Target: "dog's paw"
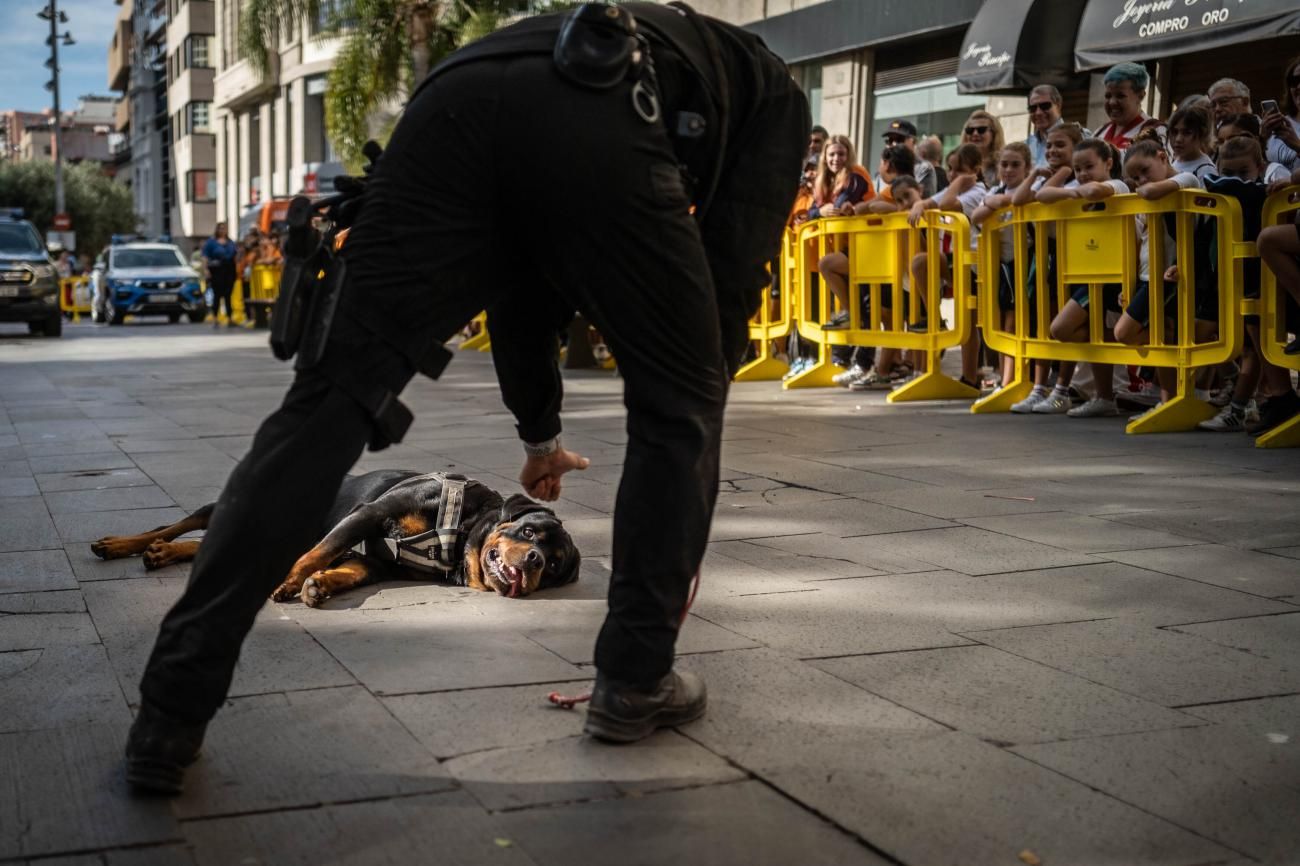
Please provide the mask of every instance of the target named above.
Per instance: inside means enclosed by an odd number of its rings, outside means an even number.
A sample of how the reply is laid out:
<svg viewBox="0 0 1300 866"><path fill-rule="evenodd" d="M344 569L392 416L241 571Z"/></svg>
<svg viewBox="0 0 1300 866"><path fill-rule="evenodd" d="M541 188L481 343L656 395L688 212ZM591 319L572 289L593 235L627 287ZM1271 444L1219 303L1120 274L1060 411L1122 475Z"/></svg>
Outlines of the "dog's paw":
<svg viewBox="0 0 1300 866"><path fill-rule="evenodd" d="M138 546L134 543L135 539L128 537L107 536L93 542L90 547L93 554L104 560L128 557L139 552Z"/></svg>
<svg viewBox="0 0 1300 866"><path fill-rule="evenodd" d="M281 584L271 595L272 600L278 602L285 602L290 601L297 597L301 589L301 583L291 577Z"/></svg>
<svg viewBox="0 0 1300 866"><path fill-rule="evenodd" d="M323 583L318 581L314 578L307 578L304 582L300 594L300 598L305 605L312 607L317 607L330 597Z"/></svg>
<svg viewBox="0 0 1300 866"><path fill-rule="evenodd" d="M143 564L146 570L156 570L170 563L169 552L169 543L160 541L153 541L143 553L142 558Z"/></svg>

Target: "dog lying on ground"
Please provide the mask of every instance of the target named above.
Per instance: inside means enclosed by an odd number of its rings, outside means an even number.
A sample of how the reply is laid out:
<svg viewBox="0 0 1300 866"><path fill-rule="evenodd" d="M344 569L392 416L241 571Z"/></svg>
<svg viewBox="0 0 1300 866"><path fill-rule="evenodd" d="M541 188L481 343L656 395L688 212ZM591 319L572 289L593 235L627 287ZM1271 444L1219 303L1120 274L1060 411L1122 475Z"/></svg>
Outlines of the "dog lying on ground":
<svg viewBox="0 0 1300 866"><path fill-rule="evenodd" d="M581 556L553 511L518 493L506 498L480 482L442 473L423 474L399 470L383 470L345 479L328 514L321 541L297 560L286 579L270 597L283 602L296 596L312 607L343 591L385 579L419 580L432 577L457 585L516 598L577 580ZM104 560L142 554L146 570L194 559L200 540L176 541L179 536L206 528L215 506L209 503L175 524L132 536L109 536L92 543L91 551Z"/></svg>

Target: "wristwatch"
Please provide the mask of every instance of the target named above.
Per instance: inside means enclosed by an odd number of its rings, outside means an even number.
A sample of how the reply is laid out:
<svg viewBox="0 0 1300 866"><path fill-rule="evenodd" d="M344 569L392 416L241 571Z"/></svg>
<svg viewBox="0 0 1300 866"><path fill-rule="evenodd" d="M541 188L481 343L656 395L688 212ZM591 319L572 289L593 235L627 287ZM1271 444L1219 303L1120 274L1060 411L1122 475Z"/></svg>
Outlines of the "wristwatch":
<svg viewBox="0 0 1300 866"><path fill-rule="evenodd" d="M546 457L560 450L561 448L561 440L559 435L539 443L522 442L526 455L530 457Z"/></svg>

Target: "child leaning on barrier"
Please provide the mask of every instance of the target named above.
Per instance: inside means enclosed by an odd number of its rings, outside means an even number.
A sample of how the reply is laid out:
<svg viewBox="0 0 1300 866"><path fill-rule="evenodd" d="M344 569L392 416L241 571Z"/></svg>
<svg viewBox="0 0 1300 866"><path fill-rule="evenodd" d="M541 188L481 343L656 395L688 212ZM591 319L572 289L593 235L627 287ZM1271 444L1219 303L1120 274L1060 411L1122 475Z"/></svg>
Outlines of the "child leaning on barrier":
<svg viewBox="0 0 1300 866"><path fill-rule="evenodd" d="M996 211L1009 206L1015 193L1026 180L1033 158L1028 146L1022 142L1015 142L1005 146L998 157L998 184L988 194L970 216L972 227L972 244L977 245L979 232ZM998 231L999 254L998 281L998 297L1002 330L1014 329L1016 291L1013 269L1015 242L1013 230L1004 228ZM1002 355L1001 382L1005 385L1011 382L1014 375L1014 355Z"/></svg>
<svg viewBox="0 0 1300 866"><path fill-rule="evenodd" d="M1300 225L1293 220L1286 223L1263 228L1258 237L1257 246L1261 261L1273 272L1278 284L1279 300L1286 306L1285 329L1294 337L1283 350L1288 355L1300 354ZM1300 398L1292 388L1288 371L1268 364L1264 369L1260 395L1263 399L1258 426L1247 430L1255 435L1265 432L1300 413ZM1300 168L1286 181L1270 185L1270 191L1275 192L1290 185L1300 185Z"/></svg>
<svg viewBox="0 0 1300 866"><path fill-rule="evenodd" d="M1139 273L1129 303L1114 328L1116 340L1127 345L1144 345L1150 342L1149 326L1152 317L1158 314L1164 317L1167 336L1176 334L1178 303L1178 279L1173 215L1144 214L1135 218L1139 244ZM1141 140L1130 146L1125 155L1124 168L1128 181L1139 197L1147 201L1157 201L1183 189L1202 188L1201 180L1192 172L1176 172L1159 140ZM1211 280L1197 280L1194 293L1194 341L1198 343L1213 339L1217 333L1217 293ZM1175 371L1169 368L1156 368L1160 385L1160 405L1172 398L1176 387ZM1151 233L1153 223L1163 234L1163 260L1151 262ZM1159 313L1152 313L1152 294L1159 294ZM1161 289L1157 292L1152 290L1153 274L1160 276Z"/></svg>
<svg viewBox="0 0 1300 866"><path fill-rule="evenodd" d="M1078 198L1094 201L1129 192L1125 183L1117 178L1119 155L1111 145L1100 139L1083 139L1076 147L1072 156L1073 180L1065 181L1065 172L1057 172L1036 194L1036 200L1047 204ZM1116 416L1112 364L1091 363L1097 394L1076 408L1069 408L1069 383L1062 370L1052 395L1033 409L1036 414L1055 414L1064 411L1070 418ZM1088 285L1074 286L1070 299L1052 321L1050 331L1054 340L1065 342L1089 342L1090 295ZM1119 314L1120 286L1108 284L1102 287L1103 317L1108 313Z"/></svg>
<svg viewBox="0 0 1300 866"><path fill-rule="evenodd" d="M864 168L856 163L856 157L852 143L845 135L835 135L830 138L824 148L817 177L814 186L814 205L809 211L809 220L822 217L851 216L860 212L858 208L875 196L871 178ZM818 265L818 269L838 305L838 311L829 317L822 327L827 329L846 328L849 323L849 294L845 277L824 266L827 256Z"/></svg>
<svg viewBox="0 0 1300 866"><path fill-rule="evenodd" d="M1178 108L1168 120L1169 147L1172 157L1171 164L1176 172L1189 172L1202 179L1216 170L1215 162L1208 154L1212 129L1212 118L1207 108L1196 106Z"/></svg>
<svg viewBox="0 0 1300 866"><path fill-rule="evenodd" d="M1063 122L1048 133L1045 151L1047 166L1033 169L1013 194L1012 205L1024 206L1036 201L1036 193L1059 173L1058 186L1073 180L1072 158L1074 149L1083 139L1083 127L1077 123ZM1056 226L1054 222L1028 228L1031 243L1028 279L1030 314L1030 336L1037 336L1037 305L1035 301L1039 285L1037 244L1045 244L1042 289L1047 294L1049 314L1054 317L1059 311L1056 271ZM1033 360L1033 389L1027 397L1011 406L1010 411L1017 414L1054 414L1067 411L1070 407L1069 385L1072 380L1076 365L1074 361L1059 362L1058 382L1064 383L1056 391L1047 386L1052 365L1046 360Z"/></svg>
<svg viewBox="0 0 1300 866"><path fill-rule="evenodd" d="M968 220L989 192L984 182L984 155L975 144L963 144L956 149L955 154L949 161L949 186L943 192L915 203L909 213L909 223L914 226L920 223L926 210L934 209L964 213ZM929 316L938 316L938 311L929 311L925 309L929 270L936 259L940 269L940 280L946 280L951 270L951 255L925 250L917 254L911 263L912 285L916 289L912 294L913 302L920 304L925 324L917 327L928 327ZM972 327L971 335L961 348L962 383L978 390L979 332Z"/></svg>
<svg viewBox="0 0 1300 866"><path fill-rule="evenodd" d="M888 390L900 382L906 371L900 372L900 353L898 349L882 348L877 350L873 367L859 376L853 376L845 383L849 389L855 391ZM889 200L879 197L870 203L871 213L887 213L908 210L923 197L919 182L912 175L900 175L891 182ZM880 293L882 322L888 322L892 316L892 284L882 284ZM841 252L840 259L830 263L831 267L841 268L846 275L849 261ZM864 318L870 314L869 308L864 311ZM903 299L907 304L907 295Z"/></svg>
<svg viewBox="0 0 1300 866"><path fill-rule="evenodd" d="M1253 241L1259 236L1263 205L1269 191L1261 178L1266 166L1259 142L1249 136L1238 136L1225 141L1220 149L1217 173L1205 179L1206 190L1236 198L1241 206L1243 241ZM1289 374L1265 362L1258 351L1260 337L1259 316L1246 316L1244 321L1246 336L1241 355L1239 372L1228 402L1214 418L1201 422L1197 427L1214 432L1245 431L1253 406L1252 401L1265 367L1281 373L1282 387L1289 390ZM1217 262L1211 253L1217 249L1217 240L1207 219L1203 237L1197 234L1197 252L1205 251L1207 277L1216 285L1219 276L1213 269ZM1250 258L1243 262L1243 297L1260 298L1260 259ZM1278 377L1275 372L1267 377L1273 385ZM1199 268L1196 277L1202 279Z"/></svg>

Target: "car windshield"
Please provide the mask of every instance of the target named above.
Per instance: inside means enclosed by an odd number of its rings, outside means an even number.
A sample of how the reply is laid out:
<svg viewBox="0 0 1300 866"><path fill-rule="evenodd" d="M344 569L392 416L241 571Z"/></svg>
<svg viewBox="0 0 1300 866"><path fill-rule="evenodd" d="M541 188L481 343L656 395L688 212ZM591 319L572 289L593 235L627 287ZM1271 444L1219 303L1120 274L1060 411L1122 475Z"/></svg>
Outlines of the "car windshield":
<svg viewBox="0 0 1300 866"><path fill-rule="evenodd" d="M44 250L40 238L31 226L24 223L0 223L0 253L13 254L42 254Z"/></svg>
<svg viewBox="0 0 1300 866"><path fill-rule="evenodd" d="M171 268L187 265L177 250L173 249L161 248L157 249L123 249L113 252L112 267L121 269L144 268Z"/></svg>

